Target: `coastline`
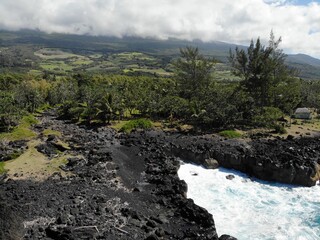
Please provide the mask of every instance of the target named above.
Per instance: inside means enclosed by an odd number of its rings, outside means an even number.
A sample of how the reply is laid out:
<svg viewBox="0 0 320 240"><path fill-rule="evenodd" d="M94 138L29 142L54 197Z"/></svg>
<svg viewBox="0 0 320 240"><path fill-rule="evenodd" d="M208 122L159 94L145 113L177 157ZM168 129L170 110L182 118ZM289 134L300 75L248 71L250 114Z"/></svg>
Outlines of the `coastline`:
<svg viewBox="0 0 320 240"><path fill-rule="evenodd" d="M9 173L0 181L0 214L1 239L97 239L219 239L216 232L212 216L203 208L199 207L190 199L186 198L187 185L179 179L177 173L179 162L177 158L166 155L163 147L155 143L153 137L144 139L131 135L118 134L110 128L89 129L71 124L67 124L50 116L44 116L39 125L34 128L39 132L49 126L53 129L62 133L61 139L68 143L70 150L65 151L76 156L69 158L67 164L61 168L68 173L65 177L57 173L42 181L16 179ZM52 136L40 136L44 145L41 149L47 149L46 154L51 155L50 150ZM145 136L141 131L138 136ZM228 239L221 235L220 239Z"/></svg>
<svg viewBox="0 0 320 240"><path fill-rule="evenodd" d="M319 195L320 185L308 187L265 181L249 177L245 174L235 170L232 170L221 167L217 169L206 169L200 166L189 163L181 164L178 174L180 178L186 181L188 188L188 197L193 199L196 204L207 209L213 215L218 234L221 232L227 232L231 235L236 237L240 240L253 240L258 239L262 240L271 239L318 239L320 232L319 226L320 222L320 204Z"/></svg>
<svg viewBox="0 0 320 240"><path fill-rule="evenodd" d="M54 116L44 115L40 123L35 129L39 132L49 127L62 133L62 139L70 145L67 152L73 155L62 169L71 174L64 176L57 173L43 181L15 180L10 177L2 178L0 185L0 207L3 211L0 217L0 226L6 230L1 232L3 239L14 239L18 236L27 239L176 239L211 239L230 240L235 239L228 235L218 237L212 215L205 209L196 205L192 200L186 198L187 186L185 182L180 180L177 173L179 166L179 158L211 168L221 166L238 170L272 180L289 181L308 186L315 182L309 179L314 175L312 171L316 167L310 164L319 154L316 148L320 140L316 138L305 140L257 140L250 142L235 140L227 140L210 136L196 136L166 133L162 131L135 131L129 135L119 134L107 127L87 128L57 120ZM290 152L293 147L299 154L291 153L289 161L269 160L278 154L280 145L282 150ZM44 143L51 146L49 137L39 136ZM277 175L269 175L276 165L279 164ZM301 157L307 157L312 160L302 162ZM249 163L243 162L251 155Z"/></svg>

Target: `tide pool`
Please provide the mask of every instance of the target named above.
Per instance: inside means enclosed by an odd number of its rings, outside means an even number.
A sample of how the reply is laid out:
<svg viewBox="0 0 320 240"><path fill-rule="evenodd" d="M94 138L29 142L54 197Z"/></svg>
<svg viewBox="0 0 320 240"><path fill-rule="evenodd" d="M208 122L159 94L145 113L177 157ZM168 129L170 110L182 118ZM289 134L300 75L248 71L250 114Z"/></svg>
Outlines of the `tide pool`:
<svg viewBox="0 0 320 240"><path fill-rule="evenodd" d="M213 170L206 169L195 165L182 163L178 172L179 177L187 183L188 187L187 197L193 199L196 204L207 209L213 215L218 235L229 234L241 240L320 240L320 186L309 187L300 187L289 185L273 183L262 181L256 179L252 180L244 174L234 171L221 168ZM231 174L236 177L231 180L226 179L226 176Z"/></svg>

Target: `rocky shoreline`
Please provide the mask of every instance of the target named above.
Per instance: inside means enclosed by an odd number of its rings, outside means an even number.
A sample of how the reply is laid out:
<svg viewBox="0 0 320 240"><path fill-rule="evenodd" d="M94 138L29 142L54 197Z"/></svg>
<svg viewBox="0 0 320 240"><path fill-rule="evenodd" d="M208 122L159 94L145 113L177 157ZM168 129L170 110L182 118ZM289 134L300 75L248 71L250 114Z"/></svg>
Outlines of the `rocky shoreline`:
<svg viewBox="0 0 320 240"><path fill-rule="evenodd" d="M186 161L202 165L209 168L214 168L221 166L226 168L238 170L249 175L249 176L268 181L272 181L310 187L315 185L320 179L320 137L310 138L290 138L283 139L279 138L269 139L245 140L231 140L201 136L182 136L180 137L175 137L170 140L171 144L170 151L175 155Z"/></svg>
<svg viewBox="0 0 320 240"><path fill-rule="evenodd" d="M74 155L63 168L70 175L64 176L56 173L45 181L15 180L2 176L0 184L0 239L60 239L154 239L235 239L226 235L218 237L212 216L204 209L194 204L192 200L185 197L187 189L185 182L180 180L177 175L180 160L166 154L163 146L153 144L154 137L143 139L144 133L139 133L139 137L134 136L118 135L115 131L104 127L91 129L83 128L57 120L52 116L44 116L35 130L40 132L49 126L53 129L62 133L62 137L69 145L70 150L66 150ZM54 138L42 136L42 144L36 148L51 157Z"/></svg>
<svg viewBox="0 0 320 240"><path fill-rule="evenodd" d="M319 170L319 139L256 140L252 141L227 140L210 136L194 136L165 133L161 131L138 131L129 135L118 134L111 129L103 127L91 129L65 123L49 115L44 115L35 129L38 133L49 127L62 133L62 139L68 143L68 148L62 149L53 136L41 136L43 144L36 148L50 158L54 153L54 147L72 154L63 170L69 173L66 177L56 173L45 181L15 180L2 176L0 183L0 239L101 239L210 239L231 240L236 238L225 235L218 236L212 215L186 198L187 184L179 179L177 174L180 159L210 167L222 166L239 170L262 179L311 186L315 184ZM25 148L23 144L19 148Z"/></svg>

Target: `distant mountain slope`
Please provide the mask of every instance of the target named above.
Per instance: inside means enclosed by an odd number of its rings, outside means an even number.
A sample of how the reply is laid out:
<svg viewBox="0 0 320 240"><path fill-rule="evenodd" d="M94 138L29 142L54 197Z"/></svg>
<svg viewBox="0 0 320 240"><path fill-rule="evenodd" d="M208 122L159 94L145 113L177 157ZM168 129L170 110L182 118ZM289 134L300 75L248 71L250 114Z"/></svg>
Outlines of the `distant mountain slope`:
<svg viewBox="0 0 320 240"><path fill-rule="evenodd" d="M295 63L304 64L316 67L320 67L320 59L314 58L308 55L302 54L297 54L293 55L288 55L287 60L288 63Z"/></svg>
<svg viewBox="0 0 320 240"><path fill-rule="evenodd" d="M315 79L320 80L320 60L309 56L304 54L297 54L295 55L288 55L286 61L289 66L297 69L300 71L299 76L304 79Z"/></svg>
<svg viewBox="0 0 320 240"><path fill-rule="evenodd" d="M224 63L228 64L229 49L234 50L237 46L236 44L225 43L217 41L209 42L203 42L199 40L191 41L172 39L165 40L153 39L148 39L133 37L116 38L116 37L91 36L79 35L53 34L48 34L37 31L24 30L16 32L0 31L0 47L4 47L21 45L25 45L38 47L59 48L69 50L75 52L87 52L85 51L105 53L113 52L129 52L136 51L153 54L163 58L170 59L179 56L179 48L187 46L197 46L204 55L211 56ZM304 54L298 54L294 55L288 55L286 61L289 67L297 68L300 72L298 76L304 79L320 79L320 59L313 58ZM245 46L238 46L240 48L248 48Z"/></svg>

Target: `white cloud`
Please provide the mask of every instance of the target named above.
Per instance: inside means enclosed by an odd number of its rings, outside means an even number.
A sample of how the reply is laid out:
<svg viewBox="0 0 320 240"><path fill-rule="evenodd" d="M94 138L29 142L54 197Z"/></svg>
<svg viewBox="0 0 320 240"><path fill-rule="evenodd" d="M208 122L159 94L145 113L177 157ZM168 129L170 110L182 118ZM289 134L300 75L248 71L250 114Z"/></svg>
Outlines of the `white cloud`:
<svg viewBox="0 0 320 240"><path fill-rule="evenodd" d="M25 28L38 29L49 32L58 32L82 34L122 36L127 35L133 36L167 38L172 37L187 39L201 39L205 41L216 40L242 44L248 44L251 39L259 37L266 41L272 28L276 36L282 36L283 42L281 47L292 53L300 52L320 57L320 4L314 2L304 6L296 6L292 0L246 0L230 1L220 0L153 0L36 0L0 0L0 28L14 30Z"/></svg>

